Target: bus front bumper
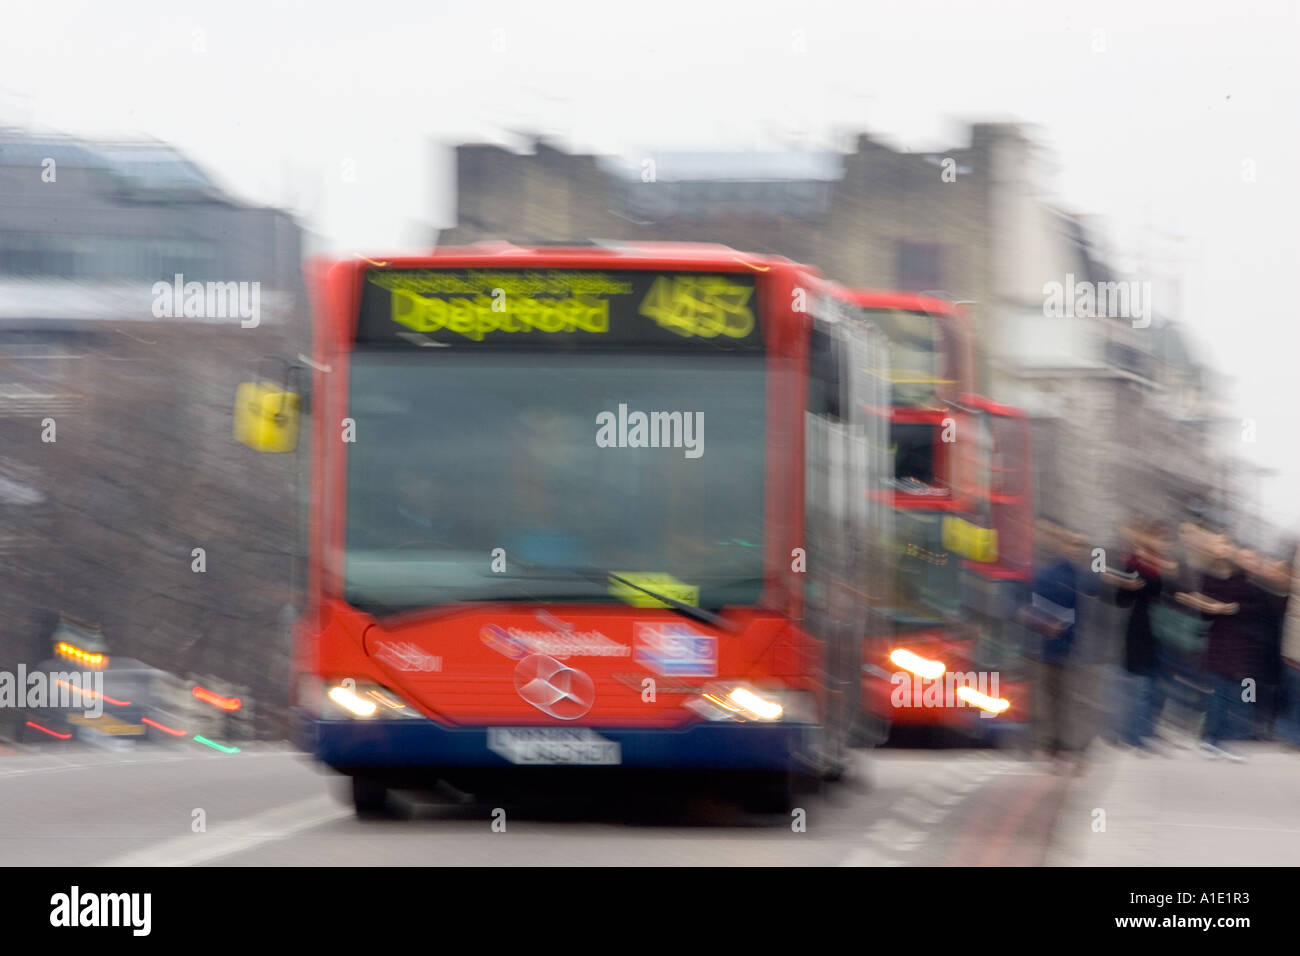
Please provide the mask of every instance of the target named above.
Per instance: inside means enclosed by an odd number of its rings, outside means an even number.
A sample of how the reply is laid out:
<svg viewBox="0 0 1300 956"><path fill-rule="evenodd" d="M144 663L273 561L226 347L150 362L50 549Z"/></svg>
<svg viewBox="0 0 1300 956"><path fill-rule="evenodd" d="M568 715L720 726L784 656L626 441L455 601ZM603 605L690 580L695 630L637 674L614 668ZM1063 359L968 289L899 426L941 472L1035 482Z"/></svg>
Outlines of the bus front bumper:
<svg viewBox="0 0 1300 956"><path fill-rule="evenodd" d="M503 746L499 735L490 740L490 731L535 731L540 728L451 728L426 720L323 720L297 711L293 716L293 742L326 765L337 768L383 767L420 768L482 768L565 764L566 760L549 760L535 751L522 751ZM806 765L799 755L807 753L815 727L801 723L703 722L682 728L573 728L600 741L601 763L618 767L737 770L799 770ZM568 765L591 765L580 759Z"/></svg>

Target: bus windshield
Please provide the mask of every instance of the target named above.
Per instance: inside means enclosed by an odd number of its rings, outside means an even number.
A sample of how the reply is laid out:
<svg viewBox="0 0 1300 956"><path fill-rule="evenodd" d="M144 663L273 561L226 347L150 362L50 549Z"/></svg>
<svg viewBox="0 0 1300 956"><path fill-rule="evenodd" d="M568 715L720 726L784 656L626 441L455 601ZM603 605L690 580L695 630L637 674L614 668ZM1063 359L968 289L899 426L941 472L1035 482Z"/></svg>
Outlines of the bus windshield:
<svg viewBox="0 0 1300 956"><path fill-rule="evenodd" d="M347 600L377 613L463 601L614 601L608 580L564 569L604 569L622 575L643 575L684 586L700 608L757 603L761 589L765 428L765 368L762 355L617 351L419 350L415 353L358 349L352 354L350 416L355 420L355 441L348 443L345 578Z"/></svg>

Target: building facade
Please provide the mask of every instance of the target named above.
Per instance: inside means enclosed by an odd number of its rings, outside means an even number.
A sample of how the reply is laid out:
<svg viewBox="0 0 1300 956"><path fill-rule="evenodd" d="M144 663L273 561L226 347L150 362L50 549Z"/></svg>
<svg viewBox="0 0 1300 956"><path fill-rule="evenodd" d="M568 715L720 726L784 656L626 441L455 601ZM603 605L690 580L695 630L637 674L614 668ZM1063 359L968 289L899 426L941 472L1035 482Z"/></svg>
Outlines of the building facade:
<svg viewBox="0 0 1300 956"><path fill-rule="evenodd" d="M222 191L202 170L164 143L85 141L0 130L0 567L6 622L0 633L0 668L47 658L51 628L61 612L98 624L113 653L179 675L212 675L256 700L260 734L282 733L289 671L284 618L296 599L294 577L301 549L293 501L298 481L295 455L259 456L233 441L231 416L236 385L310 349L300 274L301 229L285 212L243 203ZM177 284L205 289L192 310L172 293Z"/></svg>
<svg viewBox="0 0 1300 956"><path fill-rule="evenodd" d="M979 389L995 399L1026 408L1035 419L1038 510L1105 543L1132 510L1177 519L1212 502L1231 505L1224 454L1214 436L1224 425L1211 375L1190 356L1184 336L1148 296L1127 301L1145 315L1053 316L1048 307L1048 285L1108 287L1129 279L1113 275L1083 222L1045 200L1046 158L1030 132L1016 124L975 124L962 146L934 153L902 152L863 134L849 153L703 153L651 155L631 162L571 154L540 141L523 154L493 145L462 145L456 151L458 222L438 238L443 246L496 238L525 242L582 239L712 241L816 264L827 275L848 285L933 292L967 303L976 326Z"/></svg>

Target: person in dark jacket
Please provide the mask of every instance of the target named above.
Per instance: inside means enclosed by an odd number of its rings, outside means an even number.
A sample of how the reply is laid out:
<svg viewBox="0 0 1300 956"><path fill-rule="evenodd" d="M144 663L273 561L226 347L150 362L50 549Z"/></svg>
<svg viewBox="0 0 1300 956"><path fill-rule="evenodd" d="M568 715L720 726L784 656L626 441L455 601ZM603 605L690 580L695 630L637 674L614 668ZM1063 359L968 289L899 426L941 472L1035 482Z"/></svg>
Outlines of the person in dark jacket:
<svg viewBox="0 0 1300 956"><path fill-rule="evenodd" d="M1248 551L1239 554L1238 563L1256 592L1256 612L1245 620L1252 642L1249 666L1245 675L1255 678L1257 697L1254 707L1253 738L1261 740L1272 739L1275 720L1278 709L1282 671L1281 643L1290 587L1290 564Z"/></svg>
<svg viewBox="0 0 1300 956"><path fill-rule="evenodd" d="M1177 570L1177 564L1169 559L1170 535L1163 525L1141 524L1129 530L1130 553L1126 556L1125 571L1137 576L1132 585L1117 591L1119 606L1132 608L1126 627L1124 661L1125 670L1132 676L1133 690L1128 704L1122 739L1131 746L1149 750L1149 742L1155 735L1155 725L1164 701L1164 676L1161 672L1160 659L1151 617L1151 607L1161 599L1165 588L1165 576Z"/></svg>
<svg viewBox="0 0 1300 956"><path fill-rule="evenodd" d="M1209 530L1192 521L1184 521L1178 528L1178 542L1170 553L1177 565L1166 578L1161 598L1152 605L1151 615L1157 641L1157 666L1163 681L1162 694L1171 720L1168 741L1180 747L1191 747L1200 736L1211 688L1204 672L1204 635L1212 620L1179 596L1184 593L1199 594L1204 573L1210 562L1207 549L1214 536ZM1157 723L1162 714L1157 711L1154 719Z"/></svg>
<svg viewBox="0 0 1300 956"><path fill-rule="evenodd" d="M1107 572L1094 573L1082 563L1086 553L1086 538L1054 522L1042 521L1038 524L1038 540L1042 553L1042 565L1033 582L1030 606L1022 610L1020 620L1036 635L1035 719L1039 744L1052 760L1061 757L1063 752L1071 750L1067 729L1071 699L1070 682L1071 662L1076 636L1076 619L1080 596L1096 596L1099 579L1116 586L1129 587L1132 583Z"/></svg>
<svg viewBox="0 0 1300 956"><path fill-rule="evenodd" d="M1211 693L1206 716L1202 745L1208 757L1224 757L1237 762L1245 758L1223 746L1225 739L1240 734L1243 721L1242 680L1251 665L1253 641L1249 622L1261 611L1258 590L1252 585L1236 562L1238 551L1225 534L1214 535L1208 549L1212 560L1202 580L1200 592L1179 594L1179 600L1211 618L1204 664L1211 686Z"/></svg>
<svg viewBox="0 0 1300 956"><path fill-rule="evenodd" d="M1289 603L1285 620L1281 648L1281 695L1278 719L1276 728L1281 738L1293 747L1300 748L1300 550L1293 554L1288 572L1291 578L1291 594L1296 596Z"/></svg>

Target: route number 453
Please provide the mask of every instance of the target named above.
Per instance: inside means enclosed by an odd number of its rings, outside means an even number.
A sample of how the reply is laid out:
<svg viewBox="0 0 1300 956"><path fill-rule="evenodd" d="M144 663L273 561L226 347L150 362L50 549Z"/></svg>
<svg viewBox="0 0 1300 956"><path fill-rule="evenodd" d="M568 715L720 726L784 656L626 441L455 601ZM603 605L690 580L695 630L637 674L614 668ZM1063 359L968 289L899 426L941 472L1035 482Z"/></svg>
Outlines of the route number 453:
<svg viewBox="0 0 1300 956"><path fill-rule="evenodd" d="M754 330L754 317L749 305L753 288L733 283L723 276L678 275L673 277L660 276L654 281L638 312L652 319L662 327L684 337L699 337L712 338L722 335L734 338L746 338Z"/></svg>

